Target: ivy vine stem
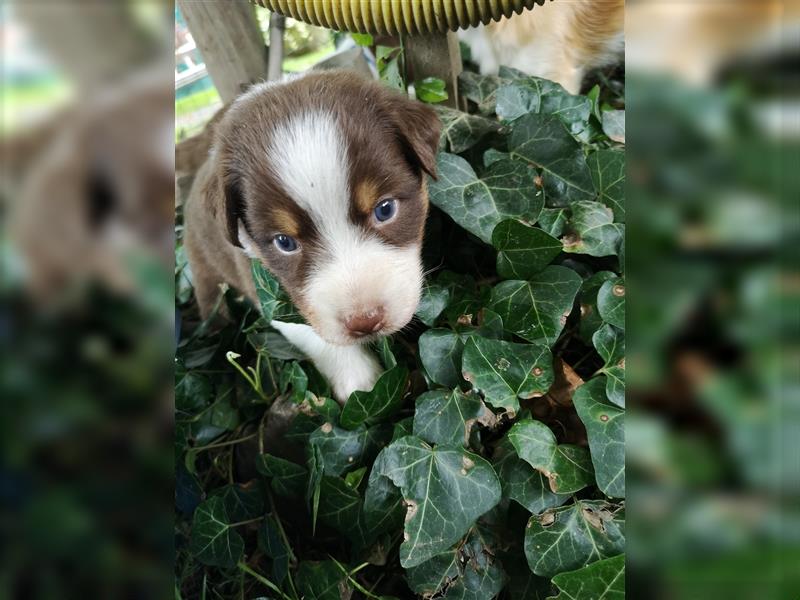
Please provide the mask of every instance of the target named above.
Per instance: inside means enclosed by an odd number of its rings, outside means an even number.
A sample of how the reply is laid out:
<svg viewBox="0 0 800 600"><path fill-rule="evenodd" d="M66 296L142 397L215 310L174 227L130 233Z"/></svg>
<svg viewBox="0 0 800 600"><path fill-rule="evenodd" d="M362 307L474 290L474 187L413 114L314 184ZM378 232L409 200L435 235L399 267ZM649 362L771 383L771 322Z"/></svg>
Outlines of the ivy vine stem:
<svg viewBox="0 0 800 600"><path fill-rule="evenodd" d="M380 597L368 590L357 581L353 576L357 572L369 565L369 563L363 563L349 572L341 563L331 556L330 558L345 575L348 581L358 590L367 597L376 600L380 600Z"/></svg>
<svg viewBox="0 0 800 600"><path fill-rule="evenodd" d="M263 519L263 515L255 518L237 522L233 523L232 523L228 526L232 528L240 526L257 522Z"/></svg>
<svg viewBox="0 0 800 600"><path fill-rule="evenodd" d="M231 440L227 440L222 442L218 442L192 448L191 447L191 451L196 452L204 451L215 448L223 447L236 444L247 441L256 437L257 437L258 433L254 433L249 435Z"/></svg>
<svg viewBox="0 0 800 600"><path fill-rule="evenodd" d="M256 368L250 367L248 366L246 370L238 363L236 359L241 358L240 354L229 350L226 354L226 359L245 379L259 396L262 400L266 400L266 397L263 391L260 379L260 371L261 353L257 354Z"/></svg>
<svg viewBox="0 0 800 600"><path fill-rule="evenodd" d="M243 562L239 562L238 565L239 569L250 575L276 593L285 600L296 600L286 594L275 584L267 578L249 567Z"/></svg>

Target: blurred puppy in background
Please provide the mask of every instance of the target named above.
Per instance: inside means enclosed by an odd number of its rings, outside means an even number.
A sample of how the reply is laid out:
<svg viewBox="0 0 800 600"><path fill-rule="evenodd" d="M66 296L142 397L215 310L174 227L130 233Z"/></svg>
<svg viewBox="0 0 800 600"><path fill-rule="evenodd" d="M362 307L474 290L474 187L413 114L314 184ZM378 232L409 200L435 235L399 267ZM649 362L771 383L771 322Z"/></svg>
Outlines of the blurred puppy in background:
<svg viewBox="0 0 800 600"><path fill-rule="evenodd" d="M25 286L41 304L58 303L62 293L94 282L123 295L138 291L139 282L132 271L132 260L137 257L159 264L168 275L174 259L174 217L173 90L163 87L165 69L159 63L153 69L141 71L64 113L59 113L40 130L3 144L2 155L12 157L20 181L3 181L3 190L8 199L8 231L21 261Z"/></svg>
<svg viewBox="0 0 800 600"><path fill-rule="evenodd" d="M781 56L797 55L800 44L800 3L777 0L728 0L724 2L661 2L653 0L629 1L626 11L627 30L626 35L628 52L626 67L631 71L648 71L652 73L668 73L692 85L705 86L712 84L729 67L742 66L741 62L774 60Z"/></svg>
<svg viewBox="0 0 800 600"><path fill-rule="evenodd" d="M544 4L499 22L460 31L459 38L469 46L473 60L477 63L482 74L497 74L500 65L515 68L527 74L558 82L570 93L579 93L584 76L591 69L612 65L621 59L624 47L625 0L551 0Z"/></svg>

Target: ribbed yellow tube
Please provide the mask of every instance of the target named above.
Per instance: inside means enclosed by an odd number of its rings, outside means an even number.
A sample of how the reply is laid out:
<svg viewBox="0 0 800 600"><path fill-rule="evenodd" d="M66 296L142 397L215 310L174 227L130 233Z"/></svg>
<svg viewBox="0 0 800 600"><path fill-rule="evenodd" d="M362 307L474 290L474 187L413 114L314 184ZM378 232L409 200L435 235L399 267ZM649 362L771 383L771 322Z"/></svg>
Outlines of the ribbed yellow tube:
<svg viewBox="0 0 800 600"><path fill-rule="evenodd" d="M252 0L258 4L279 13L307 23L341 31L386 35L443 32L483 24L516 14L537 4L542 5L546 0Z"/></svg>

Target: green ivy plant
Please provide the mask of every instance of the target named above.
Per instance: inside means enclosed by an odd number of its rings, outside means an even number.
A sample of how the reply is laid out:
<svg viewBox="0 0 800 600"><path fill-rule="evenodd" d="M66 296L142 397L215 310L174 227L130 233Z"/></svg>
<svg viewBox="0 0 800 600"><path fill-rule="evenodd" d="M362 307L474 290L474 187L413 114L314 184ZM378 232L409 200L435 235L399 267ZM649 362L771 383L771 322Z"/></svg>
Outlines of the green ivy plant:
<svg viewBox="0 0 800 600"><path fill-rule="evenodd" d="M428 181L431 209L424 251L425 262L432 267L413 326L375 346L385 370L372 391L354 392L342 407L332 400L329 386L309 362L266 324L271 318L296 319L298 315L274 278L257 262L252 263L261 306L253 308L229 291L220 300L236 323L216 332L203 323L179 342L176 386L178 477L178 591L186 597L230 597L337 600L350 598L543 599L601 600L624 597L624 426L625 403L624 150L618 135L609 136L597 88L586 96L572 96L556 84L504 68L497 77L463 73L459 90L469 103L469 113L437 105L443 124L437 179Z"/></svg>

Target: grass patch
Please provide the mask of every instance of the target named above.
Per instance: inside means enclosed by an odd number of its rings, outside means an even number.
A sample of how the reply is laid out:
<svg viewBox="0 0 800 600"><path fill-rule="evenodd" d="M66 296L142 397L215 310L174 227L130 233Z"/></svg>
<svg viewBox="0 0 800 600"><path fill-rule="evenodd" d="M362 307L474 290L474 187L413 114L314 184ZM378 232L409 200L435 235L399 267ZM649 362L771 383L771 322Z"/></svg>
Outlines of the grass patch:
<svg viewBox="0 0 800 600"><path fill-rule="evenodd" d="M197 92L183 98L176 100L175 107L175 111L176 119L190 114L196 111L201 110L216 103L221 102L221 99L215 87L213 87Z"/></svg>

